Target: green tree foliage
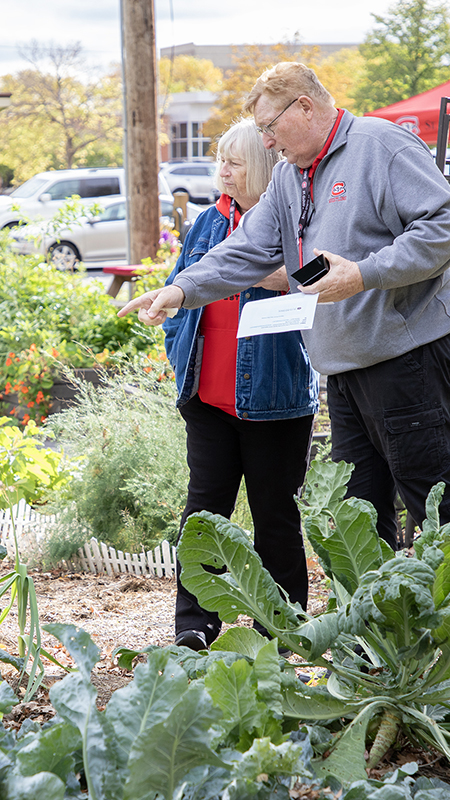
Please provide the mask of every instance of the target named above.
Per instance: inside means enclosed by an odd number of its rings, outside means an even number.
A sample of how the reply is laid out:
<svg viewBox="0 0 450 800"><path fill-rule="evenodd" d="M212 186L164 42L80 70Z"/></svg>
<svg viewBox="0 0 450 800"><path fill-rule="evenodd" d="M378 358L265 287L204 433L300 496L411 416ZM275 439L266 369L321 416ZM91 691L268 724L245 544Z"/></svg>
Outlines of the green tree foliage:
<svg viewBox="0 0 450 800"><path fill-rule="evenodd" d="M223 74L221 69L214 66L212 61L205 59L198 59L193 56L185 55L178 55L173 60L166 57L161 58L159 62L159 90L161 96L172 93L199 91L219 91L222 85Z"/></svg>
<svg viewBox="0 0 450 800"><path fill-rule="evenodd" d="M410 97L434 87L450 78L449 58L450 54L450 26L448 5L444 3L434 3L427 0L398 0L383 17L374 14L375 25L361 46L360 51L365 61L364 74L353 94L356 109L362 112L371 111Z"/></svg>
<svg viewBox="0 0 450 800"><path fill-rule="evenodd" d="M362 71L362 58L356 49L343 49L325 59L321 55L320 47L307 47L299 45L297 52L293 52L281 43L272 47L268 55L257 46L248 46L242 56L235 55L236 68L227 72L223 82L223 87L218 96L218 100L210 118L204 126L204 133L214 141L241 115L243 103L259 76L266 70L283 61L299 61L314 69L322 82L334 97L338 106L353 110L354 102L350 94Z"/></svg>
<svg viewBox="0 0 450 800"><path fill-rule="evenodd" d="M122 161L122 112L120 71L116 69L109 74L99 78L87 73L80 44L42 47L33 42L24 54L31 66L15 75L3 76L1 90L12 92L12 104L2 113L2 142L0 160L14 171L15 182L22 182L37 172L49 169L71 168L75 166L117 166Z"/></svg>

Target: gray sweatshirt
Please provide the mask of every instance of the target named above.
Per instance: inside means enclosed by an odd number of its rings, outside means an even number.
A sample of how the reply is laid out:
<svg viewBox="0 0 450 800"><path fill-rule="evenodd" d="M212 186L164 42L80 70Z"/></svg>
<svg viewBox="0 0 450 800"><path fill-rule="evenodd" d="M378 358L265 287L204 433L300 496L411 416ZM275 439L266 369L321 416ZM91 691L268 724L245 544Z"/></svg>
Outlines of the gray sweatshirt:
<svg viewBox="0 0 450 800"><path fill-rule="evenodd" d="M318 305L312 330L302 332L314 368L323 374L332 374L367 366L399 355L450 333L450 187L434 163L428 147L413 134L394 124L377 118L358 118L346 110L328 153L318 165L313 182L313 214L303 238L304 264L314 257L313 249L326 250L358 263L366 290L351 298L332 304ZM301 205L300 172L295 165L282 162L275 166L272 180L257 206L246 213L236 231L175 279L185 294L184 308L195 308L248 288L285 263L289 277L299 267L297 231ZM298 282L290 278L291 291L297 291Z"/></svg>

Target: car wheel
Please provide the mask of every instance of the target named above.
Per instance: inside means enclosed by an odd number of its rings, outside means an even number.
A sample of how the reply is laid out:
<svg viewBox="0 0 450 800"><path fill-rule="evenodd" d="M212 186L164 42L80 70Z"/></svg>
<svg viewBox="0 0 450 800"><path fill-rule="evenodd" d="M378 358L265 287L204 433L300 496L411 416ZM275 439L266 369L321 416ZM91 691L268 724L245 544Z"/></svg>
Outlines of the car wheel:
<svg viewBox="0 0 450 800"><path fill-rule="evenodd" d="M20 226L25 223L22 222L24 221L18 220L17 221L13 221L8 223L3 226L2 230L11 229Z"/></svg>
<svg viewBox="0 0 450 800"><path fill-rule="evenodd" d="M186 188L177 188L171 193L174 194L177 192L180 192L188 194L188 201L191 202L192 202L192 198L190 194L187 190Z"/></svg>
<svg viewBox="0 0 450 800"><path fill-rule="evenodd" d="M79 260L81 260L79 250L72 244L65 241L61 241L51 246L48 252L51 263L58 269L64 271L72 271L77 268Z"/></svg>

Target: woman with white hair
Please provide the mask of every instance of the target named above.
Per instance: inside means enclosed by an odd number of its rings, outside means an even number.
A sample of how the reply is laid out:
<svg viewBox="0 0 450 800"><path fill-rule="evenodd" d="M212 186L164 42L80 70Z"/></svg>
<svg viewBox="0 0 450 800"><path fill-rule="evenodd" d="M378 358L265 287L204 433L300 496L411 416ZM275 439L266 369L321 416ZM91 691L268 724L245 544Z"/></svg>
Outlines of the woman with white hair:
<svg viewBox="0 0 450 800"><path fill-rule="evenodd" d="M254 546L264 565L291 600L306 608L308 583L299 512L294 497L302 485L307 467L314 414L318 403L318 376L311 367L299 331L236 339L240 311L246 302L275 296L289 289L284 266L255 286L205 307L193 310L180 309L177 315L164 323L167 356L174 368L178 392L178 408L186 423L188 464L190 472L187 503L182 516L180 530L190 514L203 510L231 517L241 481L244 477L254 528ZM275 151L265 149L252 119L243 119L231 127L219 140L217 158L217 184L222 193L217 203L200 214L187 236L180 257L166 284L171 284L177 275L233 232L244 213L256 204L270 181L272 170L279 158ZM178 569L178 586L175 617L175 643L197 651L208 647L220 632L221 623L217 614L202 609L194 596L183 587ZM256 622L255 629L268 633Z"/></svg>

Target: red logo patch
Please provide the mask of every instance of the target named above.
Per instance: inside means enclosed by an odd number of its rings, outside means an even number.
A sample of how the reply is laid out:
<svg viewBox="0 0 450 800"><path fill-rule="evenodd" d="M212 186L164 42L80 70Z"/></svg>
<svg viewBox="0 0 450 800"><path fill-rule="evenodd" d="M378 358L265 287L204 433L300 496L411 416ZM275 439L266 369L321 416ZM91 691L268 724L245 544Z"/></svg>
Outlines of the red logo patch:
<svg viewBox="0 0 450 800"><path fill-rule="evenodd" d="M335 197L340 196L346 193L346 189L345 182L343 181L338 181L334 183L334 184L331 191L332 196Z"/></svg>
<svg viewBox="0 0 450 800"><path fill-rule="evenodd" d="M343 201L347 199L346 190L346 186L345 182L341 180L342 181L335 181L332 187L331 192L331 196L328 202L330 203L339 201Z"/></svg>

